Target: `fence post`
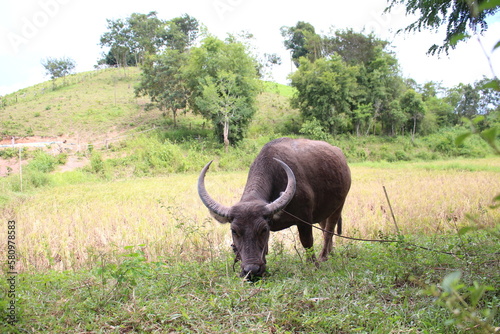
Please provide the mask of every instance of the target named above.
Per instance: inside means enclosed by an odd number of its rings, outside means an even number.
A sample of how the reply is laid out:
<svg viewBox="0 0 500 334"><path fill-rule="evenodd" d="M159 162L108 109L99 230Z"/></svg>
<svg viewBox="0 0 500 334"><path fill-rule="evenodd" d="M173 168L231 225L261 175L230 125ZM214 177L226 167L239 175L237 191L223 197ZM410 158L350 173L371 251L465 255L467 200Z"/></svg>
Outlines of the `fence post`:
<svg viewBox="0 0 500 334"><path fill-rule="evenodd" d="M19 146L19 162L20 180L20 188L21 194L23 191L23 186L22 169L22 148L23 147Z"/></svg>

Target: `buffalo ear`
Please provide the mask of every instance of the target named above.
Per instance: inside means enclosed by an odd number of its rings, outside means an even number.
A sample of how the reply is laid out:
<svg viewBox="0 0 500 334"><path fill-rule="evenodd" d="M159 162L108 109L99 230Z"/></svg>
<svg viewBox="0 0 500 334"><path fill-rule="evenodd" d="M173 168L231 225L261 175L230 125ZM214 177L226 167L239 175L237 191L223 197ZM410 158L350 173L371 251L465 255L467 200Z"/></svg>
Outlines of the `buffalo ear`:
<svg viewBox="0 0 500 334"><path fill-rule="evenodd" d="M219 223L224 223L222 224L229 223L230 223L230 220L226 217L221 216L211 211L210 212L211 216L216 219Z"/></svg>

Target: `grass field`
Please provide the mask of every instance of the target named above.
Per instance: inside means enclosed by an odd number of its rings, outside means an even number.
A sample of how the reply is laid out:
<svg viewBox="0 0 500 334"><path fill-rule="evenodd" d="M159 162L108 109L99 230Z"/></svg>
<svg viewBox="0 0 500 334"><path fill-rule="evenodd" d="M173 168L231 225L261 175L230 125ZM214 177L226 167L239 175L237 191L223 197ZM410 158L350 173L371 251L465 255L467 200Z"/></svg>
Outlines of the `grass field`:
<svg viewBox="0 0 500 334"><path fill-rule="evenodd" d="M20 200L4 210L3 220L14 219L19 222L19 238L20 270L73 269L87 268L93 261L89 255L119 250L126 246L145 244L145 253L153 261L173 253L188 257L211 258L230 246L228 226L222 226L212 220L198 198L195 187L197 174L173 174L167 177L143 178L110 182L96 182L50 187L39 191L26 199ZM498 158L462 162L478 171L469 171L456 162L441 170L447 163L405 163L389 167L361 164L352 166L353 185L344 210L345 234L357 237L376 237L380 234L396 234L395 228L382 186L386 187L401 232L406 235L430 235L454 232L470 223L467 215L474 216L485 227L493 227L500 219L500 212L487 209L500 186L499 172L490 170L498 167ZM206 186L219 202L229 205L238 202L246 179L246 172L209 173ZM5 230L0 233L0 238L6 239ZM289 237L291 232L287 231L282 234Z"/></svg>
<svg viewBox="0 0 500 334"><path fill-rule="evenodd" d="M273 234L268 259L269 275L254 284L242 282L233 268L228 227L212 220L198 198L195 188L196 174L173 174L167 177L145 178L108 182L64 183L41 189L6 206L0 219L5 222L15 219L18 262L17 304L19 322L12 326L5 323L3 332L104 333L151 332L214 333L252 332L267 333L459 333L474 325L473 321L456 319L446 308L446 299L439 303L427 292L437 288L445 275L460 270L467 285L476 282L482 286L496 286L500 278L498 255L474 256L478 253L492 254L499 251L498 240L480 231L463 235L456 233L463 227L474 224L469 215L485 229L493 229L500 220L499 210L488 209L500 185L498 174L498 158L436 163L352 164L353 184L344 212L344 234L357 237L398 239L382 187L386 186L399 228L407 242L459 254L452 256L394 244L365 244L337 239L337 248L330 260L317 269L304 261L304 254L294 228ZM231 205L239 199L246 177L244 172L210 172L207 177L207 188L218 201ZM482 314L500 306L499 291L493 290L482 295L482 302L473 306ZM486 319L476 332L498 324L498 314ZM0 283L4 301L8 285L5 279ZM1 229L0 239L7 240L7 229ZM6 248L1 248L0 258L7 258ZM316 233L316 250L320 248L320 236ZM467 292L457 286L457 291L467 296Z"/></svg>

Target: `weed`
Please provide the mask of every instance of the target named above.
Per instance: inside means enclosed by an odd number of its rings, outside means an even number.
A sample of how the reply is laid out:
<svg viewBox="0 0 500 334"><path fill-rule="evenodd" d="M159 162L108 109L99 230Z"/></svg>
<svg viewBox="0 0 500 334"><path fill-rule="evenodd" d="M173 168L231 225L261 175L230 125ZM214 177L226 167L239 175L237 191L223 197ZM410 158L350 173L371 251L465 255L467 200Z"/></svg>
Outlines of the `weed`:
<svg viewBox="0 0 500 334"><path fill-rule="evenodd" d="M437 304L445 308L449 311L449 319L445 321L446 326L454 325L466 331L472 330L478 333L494 333L499 331L500 327L495 326L497 312L500 306L500 299L493 295L487 296L487 293L495 290L492 286L484 285L475 282L470 287L461 282L462 275L460 271L455 271L445 276L439 287L435 285L430 286L425 292L437 298Z"/></svg>

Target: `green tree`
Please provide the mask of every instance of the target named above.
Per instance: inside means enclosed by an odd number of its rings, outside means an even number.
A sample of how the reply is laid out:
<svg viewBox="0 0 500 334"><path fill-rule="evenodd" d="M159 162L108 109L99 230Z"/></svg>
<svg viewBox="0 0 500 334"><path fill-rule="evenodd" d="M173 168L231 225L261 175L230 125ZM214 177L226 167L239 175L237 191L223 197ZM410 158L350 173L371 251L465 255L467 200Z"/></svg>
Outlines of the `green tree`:
<svg viewBox="0 0 500 334"><path fill-rule="evenodd" d="M55 88L55 79L61 77L65 79L67 75L71 74L76 66L76 62L72 59L67 57L59 58L60 59L54 58L49 57L41 61L42 65L46 71L46 75L50 75L50 76L53 81L53 88Z"/></svg>
<svg viewBox="0 0 500 334"><path fill-rule="evenodd" d="M324 57L336 54L340 55L345 62L351 65L358 65L363 64L366 66L380 56L380 51L385 49L389 43L377 38L372 34L366 35L356 32L352 29L347 29L345 30L337 30L330 36L325 36L322 38L323 52Z"/></svg>
<svg viewBox="0 0 500 334"><path fill-rule="evenodd" d="M133 13L126 19L126 23L129 28L130 34L130 40L129 44L130 48L130 52L134 55L135 60L135 64L140 65L144 60L146 54L155 54L165 44L165 22L157 17L157 12L153 11L147 14Z"/></svg>
<svg viewBox="0 0 500 334"><path fill-rule="evenodd" d="M362 131L367 135L371 129L375 127L377 121L381 120L388 133L393 133L393 125L383 123L393 118L393 109L389 106L393 100L397 100L402 93L404 84L399 74L399 68L397 60L394 55L386 50L389 43L377 38L372 34L366 35L350 29L336 30L333 35L323 37L323 53L326 57L336 54L342 57L343 61L352 66L357 66L359 70L357 80L359 86L356 101L360 106L364 106L362 114L355 112L353 116L358 135ZM384 116L384 112L389 114Z"/></svg>
<svg viewBox="0 0 500 334"><path fill-rule="evenodd" d="M187 84L187 79L184 72L189 57L188 52L189 48L198 35L199 31L198 21L187 14L166 22L156 21L156 13L152 12L149 16L133 14L128 21L131 25L133 31L142 32L135 35L138 41L145 41L139 43L146 56L141 67L142 71L141 81L135 90L136 96L148 95L155 106L162 110L167 109L172 113L174 126L177 127L177 115L179 110L186 110L191 91ZM159 52L162 45L164 50ZM161 27L161 32L157 31Z"/></svg>
<svg viewBox="0 0 500 334"><path fill-rule="evenodd" d="M374 58L366 64L362 64L358 81L363 88L363 93L360 99L366 103L370 103L373 107L372 114L369 125L366 129L367 136L371 126L381 117L386 113L394 113L394 105L391 106L392 101L399 99L404 89L403 81L399 74L399 69L397 60L393 55L382 50L381 45L376 45L373 51ZM385 128L392 131L393 127L392 125L385 124Z"/></svg>
<svg viewBox="0 0 500 334"><path fill-rule="evenodd" d="M412 89L410 89L405 92L401 98L400 102L402 110L408 115L408 117L412 122L412 138L413 140L417 130L417 126L424 117L426 111L424 102L422 100L421 95Z"/></svg>
<svg viewBox="0 0 500 334"><path fill-rule="evenodd" d="M404 126L405 122L407 122L408 118L407 114L404 112L399 100L394 100L389 103L388 109L381 116L384 127L386 133L392 136L396 135Z"/></svg>
<svg viewBox="0 0 500 334"><path fill-rule="evenodd" d="M405 28L398 31L411 32L419 32L426 29L435 31L442 26L446 24L446 31L444 40L442 45L433 45L429 48L428 53L434 55L435 53L439 54L443 52L448 53L450 48L454 49L458 41L467 39L472 35L482 33L487 30L488 26L486 19L498 12L500 2L489 0L388 0L389 5L385 11L389 12L395 7L401 5L405 6L407 15L413 15L417 14L417 19Z"/></svg>
<svg viewBox="0 0 500 334"><path fill-rule="evenodd" d="M142 71L141 77L141 81L135 89L136 96L146 95L150 96L152 102L161 110L167 109L171 112L173 117L174 127L177 127L177 116L178 110L186 109L190 93L183 71L183 67L187 64L188 55L177 50L166 49L162 54L148 56L141 67Z"/></svg>
<svg viewBox="0 0 500 334"><path fill-rule="evenodd" d="M107 19L107 27L108 31L103 34L100 39L100 43L101 47L110 47L110 52L115 60L117 65L121 67L126 67L128 64L127 59L130 54L132 54L133 43L132 39L131 30L126 20L120 19L115 20Z"/></svg>
<svg viewBox="0 0 500 334"><path fill-rule="evenodd" d="M296 88L298 92L292 99L292 105L300 110L305 120L317 119L326 130L330 133L335 133L339 131L345 131L349 129L349 123L345 120L350 118L350 114L357 106L355 98L358 91L358 87L356 78L359 70L357 66L349 66L342 60L340 56L333 56L327 59L321 58L312 63L309 59L302 57L300 60L300 65L297 71L290 76L291 80L291 85Z"/></svg>
<svg viewBox="0 0 500 334"><path fill-rule="evenodd" d="M166 44L168 48L178 50L182 52L186 51L192 44L198 36L199 32L199 22L194 18L186 14L182 16L178 17L171 20L166 23L165 36Z"/></svg>
<svg viewBox="0 0 500 334"><path fill-rule="evenodd" d="M426 97L424 100L428 113L431 113L435 115L435 119L437 127L447 127L452 126L456 124L456 117L454 113L454 108L447 102L445 98L438 98L436 95L431 97Z"/></svg>
<svg viewBox="0 0 500 334"><path fill-rule="evenodd" d="M256 96L258 92L257 68L255 59L250 56L245 46L241 43L229 38L224 41L210 35L202 41L200 47L194 47L190 50L188 64L185 71L188 81L188 85L191 91L190 104L194 111L199 113L207 119L211 120L214 126L215 134L219 141L227 145L236 143L242 139L251 120L256 110Z"/></svg>
<svg viewBox="0 0 500 334"><path fill-rule="evenodd" d="M284 44L287 50L291 50L291 56L294 63L298 68L301 64L299 60L302 57L308 57L316 51L316 58L319 58L317 43L318 39L316 37L315 28L310 23L299 21L294 27L287 27L285 26L281 27L281 34L285 39Z"/></svg>

